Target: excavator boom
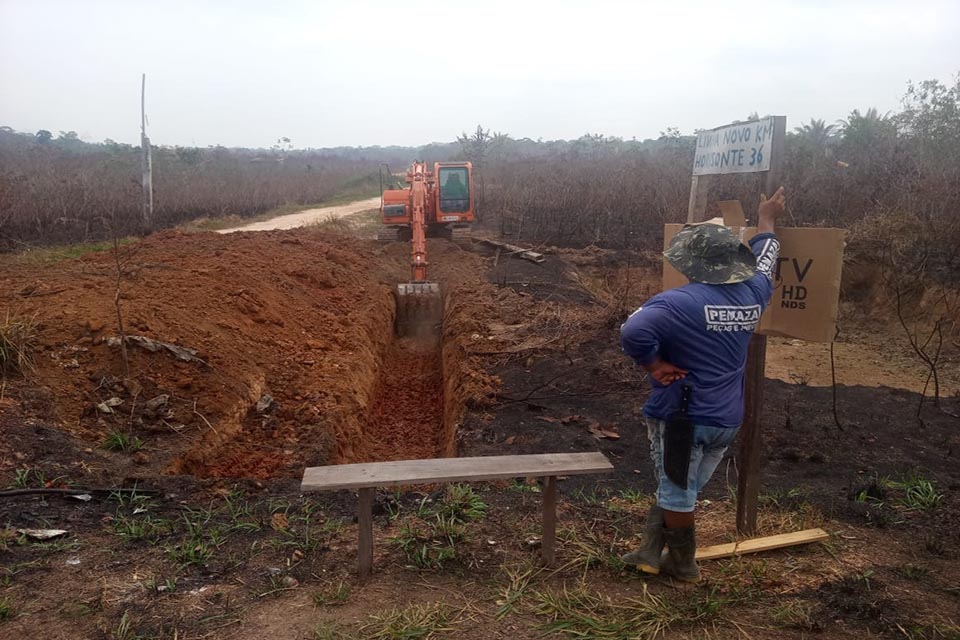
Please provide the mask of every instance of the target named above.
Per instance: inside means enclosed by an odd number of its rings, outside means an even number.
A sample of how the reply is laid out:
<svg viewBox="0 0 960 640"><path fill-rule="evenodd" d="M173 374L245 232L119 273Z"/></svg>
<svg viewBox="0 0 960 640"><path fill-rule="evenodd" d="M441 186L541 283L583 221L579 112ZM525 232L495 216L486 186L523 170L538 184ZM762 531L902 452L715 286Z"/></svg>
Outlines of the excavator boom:
<svg viewBox="0 0 960 640"><path fill-rule="evenodd" d="M397 301L396 330L399 335L415 335L419 337L427 337L435 334L442 320L442 302L439 284L427 281L427 270L428 264L426 239L428 195L430 185L425 163L415 162L408 173L407 179L410 184L411 232L411 265L412 277L411 282L398 284L396 293Z"/></svg>

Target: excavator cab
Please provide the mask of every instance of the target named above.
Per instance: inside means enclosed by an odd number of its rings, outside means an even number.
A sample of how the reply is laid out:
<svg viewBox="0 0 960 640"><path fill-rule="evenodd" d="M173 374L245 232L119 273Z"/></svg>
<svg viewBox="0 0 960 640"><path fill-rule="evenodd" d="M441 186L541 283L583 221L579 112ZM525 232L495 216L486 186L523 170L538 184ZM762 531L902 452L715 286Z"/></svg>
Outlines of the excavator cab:
<svg viewBox="0 0 960 640"><path fill-rule="evenodd" d="M440 214L462 214L470 212L470 189L469 184L470 174L467 166L440 166L437 171L438 175L439 193L438 201Z"/></svg>

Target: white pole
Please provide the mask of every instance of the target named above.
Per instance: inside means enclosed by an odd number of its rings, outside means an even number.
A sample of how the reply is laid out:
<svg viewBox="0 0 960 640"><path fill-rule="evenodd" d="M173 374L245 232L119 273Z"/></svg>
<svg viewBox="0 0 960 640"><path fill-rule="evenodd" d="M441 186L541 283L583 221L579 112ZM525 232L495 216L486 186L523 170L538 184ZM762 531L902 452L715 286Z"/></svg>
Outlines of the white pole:
<svg viewBox="0 0 960 640"><path fill-rule="evenodd" d="M142 76L141 105L141 158L142 180L142 221L147 227L151 224L153 213L152 165L152 157L149 139L146 134L145 99L145 72Z"/></svg>

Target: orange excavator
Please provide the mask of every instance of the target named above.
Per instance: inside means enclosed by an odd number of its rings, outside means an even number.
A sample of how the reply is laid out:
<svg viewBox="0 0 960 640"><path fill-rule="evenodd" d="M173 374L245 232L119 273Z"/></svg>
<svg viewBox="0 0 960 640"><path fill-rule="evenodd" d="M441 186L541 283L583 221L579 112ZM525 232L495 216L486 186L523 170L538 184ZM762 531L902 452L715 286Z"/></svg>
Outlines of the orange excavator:
<svg viewBox="0 0 960 640"><path fill-rule="evenodd" d="M378 235L381 240L410 239L412 280L397 286L397 315L396 328L399 335L430 333L442 320L442 301L439 283L427 281L428 266L426 236L433 235L457 238L466 235L474 218L474 196L472 186L472 165L468 162L435 163L432 172L427 170L426 162L415 161L405 174L407 187L382 190L381 217L384 227Z"/></svg>

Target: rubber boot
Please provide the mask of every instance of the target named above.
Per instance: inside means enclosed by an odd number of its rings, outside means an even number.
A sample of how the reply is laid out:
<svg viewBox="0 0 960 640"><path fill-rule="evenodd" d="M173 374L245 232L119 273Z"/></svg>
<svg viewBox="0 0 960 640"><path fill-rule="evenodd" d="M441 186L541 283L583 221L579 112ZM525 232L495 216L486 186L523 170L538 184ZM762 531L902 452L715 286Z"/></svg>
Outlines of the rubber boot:
<svg viewBox="0 0 960 640"><path fill-rule="evenodd" d="M644 573L655 575L660 574L661 555L664 545L664 526L662 509L655 504L649 511L643 536L643 546L634 551L621 556L621 561L628 565L634 566Z"/></svg>
<svg viewBox="0 0 960 640"><path fill-rule="evenodd" d="M664 528L663 532L667 550L662 555L660 567L662 571L681 581L693 583L698 582L700 577L699 569L695 559L696 545L695 527L691 527L674 529Z"/></svg>

